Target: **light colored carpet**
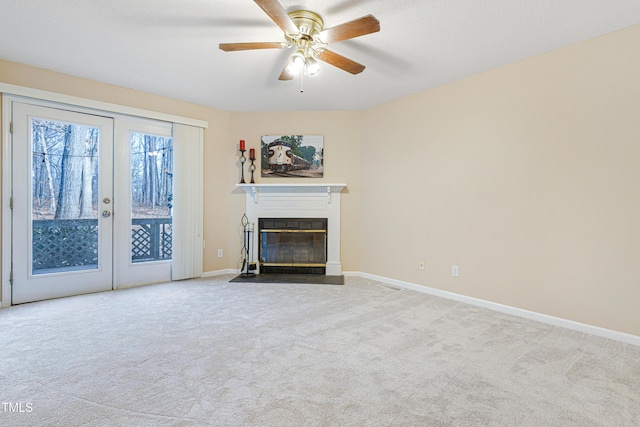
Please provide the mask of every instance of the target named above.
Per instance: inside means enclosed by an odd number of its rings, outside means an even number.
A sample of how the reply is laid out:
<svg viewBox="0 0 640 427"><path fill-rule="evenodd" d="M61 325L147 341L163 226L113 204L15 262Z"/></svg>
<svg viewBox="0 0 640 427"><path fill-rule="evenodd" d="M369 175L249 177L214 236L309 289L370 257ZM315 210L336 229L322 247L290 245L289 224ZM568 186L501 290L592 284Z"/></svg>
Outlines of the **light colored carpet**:
<svg viewBox="0 0 640 427"><path fill-rule="evenodd" d="M345 286L228 283L231 276L171 283L28 304L0 310L0 425L7 426L417 426L640 426L640 348L543 324L407 290L397 290L359 278L347 278ZM14 412L18 402L24 412Z"/></svg>

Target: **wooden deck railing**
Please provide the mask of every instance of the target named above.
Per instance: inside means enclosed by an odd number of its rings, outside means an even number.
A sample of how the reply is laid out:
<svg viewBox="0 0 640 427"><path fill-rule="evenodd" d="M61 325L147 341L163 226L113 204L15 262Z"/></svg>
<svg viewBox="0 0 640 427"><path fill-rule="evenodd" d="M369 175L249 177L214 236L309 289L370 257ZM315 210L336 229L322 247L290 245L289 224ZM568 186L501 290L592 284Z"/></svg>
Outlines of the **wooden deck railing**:
<svg viewBox="0 0 640 427"><path fill-rule="evenodd" d="M98 219L78 219L76 220L32 220L33 233L32 248L33 270L60 269L92 265L98 265ZM133 218L132 223L131 235L132 249L131 254L133 262L138 262L171 259L172 249L172 235L171 218Z"/></svg>

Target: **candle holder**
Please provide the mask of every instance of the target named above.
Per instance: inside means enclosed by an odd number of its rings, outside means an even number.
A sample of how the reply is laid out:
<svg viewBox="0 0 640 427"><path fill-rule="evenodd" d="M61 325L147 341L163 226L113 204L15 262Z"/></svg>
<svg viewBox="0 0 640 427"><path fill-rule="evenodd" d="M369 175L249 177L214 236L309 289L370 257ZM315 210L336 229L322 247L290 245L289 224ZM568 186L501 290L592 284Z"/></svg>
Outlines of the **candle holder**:
<svg viewBox="0 0 640 427"><path fill-rule="evenodd" d="M240 160L241 166L241 177L240 184L245 184L244 173L244 165L246 161L246 159L244 155L244 152L247 150L242 149L238 150L241 152Z"/></svg>
<svg viewBox="0 0 640 427"><path fill-rule="evenodd" d="M254 178L254 174L256 167L254 164L255 158L255 154L254 156L253 148L250 153L252 154L249 159L251 163L249 167L249 169L251 173L251 179L250 183L255 183Z"/></svg>

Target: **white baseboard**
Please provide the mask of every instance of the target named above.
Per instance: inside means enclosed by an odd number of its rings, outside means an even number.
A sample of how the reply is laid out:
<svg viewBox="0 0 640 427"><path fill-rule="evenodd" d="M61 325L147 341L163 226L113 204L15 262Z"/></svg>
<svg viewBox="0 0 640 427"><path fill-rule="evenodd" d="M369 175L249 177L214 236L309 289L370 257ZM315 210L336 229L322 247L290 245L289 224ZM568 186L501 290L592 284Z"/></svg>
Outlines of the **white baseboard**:
<svg viewBox="0 0 640 427"><path fill-rule="evenodd" d="M356 271L357 272L344 272L344 276L350 276L359 277L380 282L388 285L411 290L493 310L499 312L572 330L638 346L640 346L640 336L629 334L582 323L522 309L454 293L385 277Z"/></svg>
<svg viewBox="0 0 640 427"><path fill-rule="evenodd" d="M203 273L201 277L213 277L222 275L233 274L238 274L241 272L237 269L225 269L223 270L218 270L206 272Z"/></svg>

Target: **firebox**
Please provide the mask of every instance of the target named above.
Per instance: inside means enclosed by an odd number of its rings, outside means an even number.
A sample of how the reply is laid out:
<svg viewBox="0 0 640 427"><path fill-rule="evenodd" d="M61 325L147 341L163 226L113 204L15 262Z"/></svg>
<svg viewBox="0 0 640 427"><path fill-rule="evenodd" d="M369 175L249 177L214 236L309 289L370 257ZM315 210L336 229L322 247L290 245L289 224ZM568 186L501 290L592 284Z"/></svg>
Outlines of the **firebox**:
<svg viewBox="0 0 640 427"><path fill-rule="evenodd" d="M327 218L259 218L259 252L260 272L268 274L325 274L327 259Z"/></svg>

